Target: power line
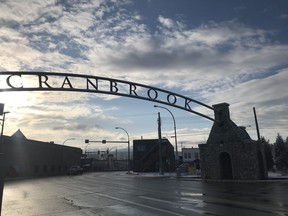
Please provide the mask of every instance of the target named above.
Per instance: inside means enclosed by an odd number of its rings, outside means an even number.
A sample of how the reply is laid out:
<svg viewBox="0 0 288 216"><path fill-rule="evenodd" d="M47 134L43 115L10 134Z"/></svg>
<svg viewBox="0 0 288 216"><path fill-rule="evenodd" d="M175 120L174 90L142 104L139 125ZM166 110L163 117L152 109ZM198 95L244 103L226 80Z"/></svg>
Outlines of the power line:
<svg viewBox="0 0 288 216"><path fill-rule="evenodd" d="M126 115L112 116L115 117L132 117L143 116L147 116L151 115L149 116L156 115L158 114L156 113L147 113L145 114L136 114Z"/></svg>

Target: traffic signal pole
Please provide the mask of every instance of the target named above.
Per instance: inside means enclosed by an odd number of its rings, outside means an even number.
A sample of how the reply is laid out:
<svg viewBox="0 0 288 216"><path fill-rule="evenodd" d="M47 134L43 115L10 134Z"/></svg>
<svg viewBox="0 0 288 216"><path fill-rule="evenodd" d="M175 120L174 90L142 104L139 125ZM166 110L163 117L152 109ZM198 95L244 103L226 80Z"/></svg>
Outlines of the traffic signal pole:
<svg viewBox="0 0 288 216"><path fill-rule="evenodd" d="M111 140L107 141L109 140L94 141L88 140L86 138L85 143L89 143L92 142L105 144L108 143L128 143L128 141L109 141Z"/></svg>

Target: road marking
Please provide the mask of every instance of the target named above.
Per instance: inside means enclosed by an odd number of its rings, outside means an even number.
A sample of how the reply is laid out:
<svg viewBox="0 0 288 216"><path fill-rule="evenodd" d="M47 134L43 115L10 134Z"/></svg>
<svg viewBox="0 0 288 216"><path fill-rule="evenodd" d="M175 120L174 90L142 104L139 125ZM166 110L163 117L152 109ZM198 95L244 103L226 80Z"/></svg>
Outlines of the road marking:
<svg viewBox="0 0 288 216"><path fill-rule="evenodd" d="M179 213L166 210L159 208L154 207L127 200L126 200L111 196L101 193L95 192L82 188L77 188L80 190L85 191L85 193L93 194L96 195L110 199L123 202L130 204L139 206L166 213L171 215L180 216L186 216L186 214L184 215ZM147 199L147 200L149 199L153 201L156 201L168 204L172 204L175 205L175 202L168 201L166 200L162 200L150 197L142 196L137 196L140 198ZM204 211L206 212L192 208L181 206L180 209L191 211L202 215L206 213L208 212ZM69 188L71 188L65 185L64 187ZM114 187L109 187L112 188L116 188ZM75 190L75 187L74 188Z"/></svg>
<svg viewBox="0 0 288 216"><path fill-rule="evenodd" d="M150 197L144 196L139 196L139 198L147 199L148 200L160 202L168 204L174 205L177 203L170 201L164 200ZM204 211L189 207L190 208L182 207L181 208L181 209L185 209L202 215L203 214L208 212L204 212ZM181 205L180 202L179 205Z"/></svg>
<svg viewBox="0 0 288 216"><path fill-rule="evenodd" d="M135 205L142 207L147 208L158 211L168 214L178 216L185 216L185 215L178 213L166 210L159 208L154 207L143 204L142 204L135 202L127 200L114 197L100 193L93 193L93 194L103 197L111 199L118 201L123 202L130 204Z"/></svg>

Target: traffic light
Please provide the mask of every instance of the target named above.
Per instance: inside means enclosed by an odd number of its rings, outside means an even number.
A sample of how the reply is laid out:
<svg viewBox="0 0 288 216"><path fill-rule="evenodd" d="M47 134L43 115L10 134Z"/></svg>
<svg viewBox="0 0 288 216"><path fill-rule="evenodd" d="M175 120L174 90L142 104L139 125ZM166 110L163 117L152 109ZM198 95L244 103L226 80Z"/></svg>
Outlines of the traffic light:
<svg viewBox="0 0 288 216"><path fill-rule="evenodd" d="M85 143L89 143L89 139L85 139Z"/></svg>
<svg viewBox="0 0 288 216"><path fill-rule="evenodd" d="M102 140L102 144L106 144L106 140Z"/></svg>

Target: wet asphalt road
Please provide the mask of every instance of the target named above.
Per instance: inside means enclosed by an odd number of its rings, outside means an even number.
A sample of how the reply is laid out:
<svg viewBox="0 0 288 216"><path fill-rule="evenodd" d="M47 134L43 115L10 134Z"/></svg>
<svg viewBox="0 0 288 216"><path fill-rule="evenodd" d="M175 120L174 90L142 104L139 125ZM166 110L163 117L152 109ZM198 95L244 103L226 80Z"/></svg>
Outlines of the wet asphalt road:
<svg viewBox="0 0 288 216"><path fill-rule="evenodd" d="M147 177L143 176L128 175L124 172L103 172L101 173L91 173L80 176L74 176L70 177L66 176L24 180L10 181L5 183L4 190L2 212L2 216L12 216L51 215L64 216L79 215L118 216L163 215L168 216L196 215L258 216L274 215L283 216L288 216L288 183L283 182L265 183L204 183L200 181L188 181L184 179Z"/></svg>

